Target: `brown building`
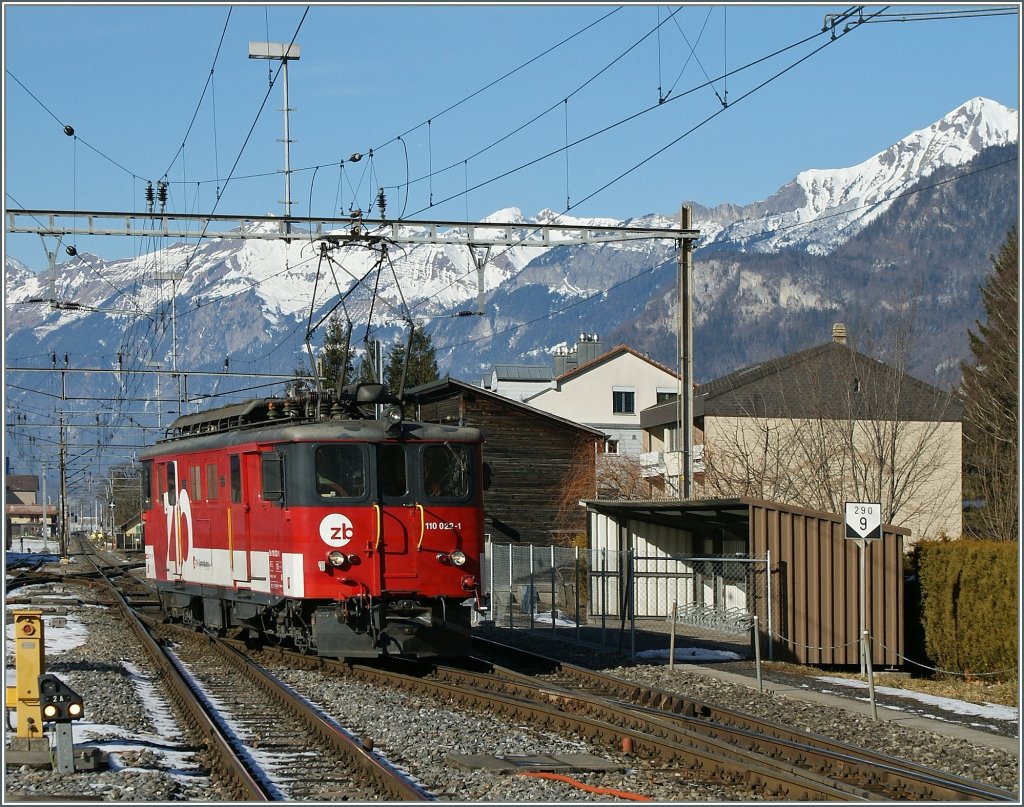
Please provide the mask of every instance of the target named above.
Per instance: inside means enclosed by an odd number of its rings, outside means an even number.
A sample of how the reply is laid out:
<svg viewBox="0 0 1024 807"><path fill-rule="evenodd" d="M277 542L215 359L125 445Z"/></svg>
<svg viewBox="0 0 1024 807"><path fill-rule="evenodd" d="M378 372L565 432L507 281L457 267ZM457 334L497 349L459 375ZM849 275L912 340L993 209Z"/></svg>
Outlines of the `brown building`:
<svg viewBox="0 0 1024 807"><path fill-rule="evenodd" d="M52 505L45 508L42 502L37 502L39 491L39 477L32 475L6 475L5 480L5 519L6 547L11 548L11 538L30 536L38 537L42 535L42 527L45 517L50 526L49 536L55 534L54 527L58 509Z"/></svg>
<svg viewBox="0 0 1024 807"><path fill-rule="evenodd" d="M455 379L446 378L407 391L407 398L416 404L418 418L430 422L453 423L480 428L484 433L483 458L490 467L491 484L484 497L486 529L494 543L513 542L568 545L574 536L586 534L586 511L579 506L559 507L563 492L579 487L579 500L593 495L595 455L604 451L605 433L544 412L523 403Z"/></svg>

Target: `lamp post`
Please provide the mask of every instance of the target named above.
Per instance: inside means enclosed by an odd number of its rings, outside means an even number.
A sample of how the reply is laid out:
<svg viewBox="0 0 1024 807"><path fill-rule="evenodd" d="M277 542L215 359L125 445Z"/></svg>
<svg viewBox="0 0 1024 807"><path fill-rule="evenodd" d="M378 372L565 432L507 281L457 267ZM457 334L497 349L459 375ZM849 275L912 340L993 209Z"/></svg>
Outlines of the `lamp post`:
<svg viewBox="0 0 1024 807"><path fill-rule="evenodd" d="M288 91L288 61L300 59L300 47L295 43L290 44L266 42L249 42L248 49L248 55L250 59L274 59L282 62L283 82L284 141L285 218L291 217L290 168L289 98ZM285 221L285 233L290 232L290 222Z"/></svg>

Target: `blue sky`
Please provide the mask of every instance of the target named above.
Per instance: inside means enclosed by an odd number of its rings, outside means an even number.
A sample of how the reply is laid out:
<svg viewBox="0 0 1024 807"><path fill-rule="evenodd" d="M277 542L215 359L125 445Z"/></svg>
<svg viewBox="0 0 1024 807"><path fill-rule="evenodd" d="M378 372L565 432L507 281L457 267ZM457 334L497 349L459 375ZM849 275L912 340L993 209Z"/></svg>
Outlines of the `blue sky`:
<svg viewBox="0 0 1024 807"><path fill-rule="evenodd" d="M292 210L295 215L337 216L356 206L370 210L377 187L386 187L388 217L451 220L475 219L514 206L529 217L544 209L621 219L648 213L676 214L682 202L745 204L765 198L803 169L853 166L978 95L1019 108L1019 15L922 20L924 12L1000 6L918 5L864 7L865 22L836 37L821 32L826 16L849 9L843 5L501 5L65 5L4 5L4 208L143 211L145 180L170 182L167 210L180 213L281 214L284 210L282 76L270 90L268 72L279 63L248 59L249 41L297 42L302 58L289 63ZM6 235L5 249L35 269L45 269L46 258L38 235ZM76 238L77 246L108 258L132 254L131 238ZM356 152L364 159L338 165Z"/></svg>

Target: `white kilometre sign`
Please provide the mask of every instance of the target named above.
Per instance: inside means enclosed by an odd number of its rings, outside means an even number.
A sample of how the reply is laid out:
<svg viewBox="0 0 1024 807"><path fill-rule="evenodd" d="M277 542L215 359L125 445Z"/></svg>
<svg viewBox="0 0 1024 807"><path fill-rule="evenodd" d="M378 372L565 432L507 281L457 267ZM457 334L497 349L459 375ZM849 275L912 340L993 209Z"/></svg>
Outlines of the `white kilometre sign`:
<svg viewBox="0 0 1024 807"><path fill-rule="evenodd" d="M845 502L845 522L846 526L845 535L847 539L881 540L882 536L881 527L881 508L880 503L868 502Z"/></svg>

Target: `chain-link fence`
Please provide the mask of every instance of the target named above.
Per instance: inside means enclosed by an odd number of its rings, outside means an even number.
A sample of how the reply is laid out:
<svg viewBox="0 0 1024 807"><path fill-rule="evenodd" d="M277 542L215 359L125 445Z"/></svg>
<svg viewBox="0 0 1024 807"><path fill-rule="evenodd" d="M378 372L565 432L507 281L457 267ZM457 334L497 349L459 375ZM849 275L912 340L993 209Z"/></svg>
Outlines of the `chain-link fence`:
<svg viewBox="0 0 1024 807"><path fill-rule="evenodd" d="M767 559L732 556L699 557L683 556L640 556L631 551L588 550L563 547L487 543L483 567L484 588L488 604L487 618L497 627L546 631L560 640L616 646L632 655L639 649L668 648L670 630L711 643L733 645L744 651L749 650L753 616L758 613L763 627L771 624L771 595Z"/></svg>

